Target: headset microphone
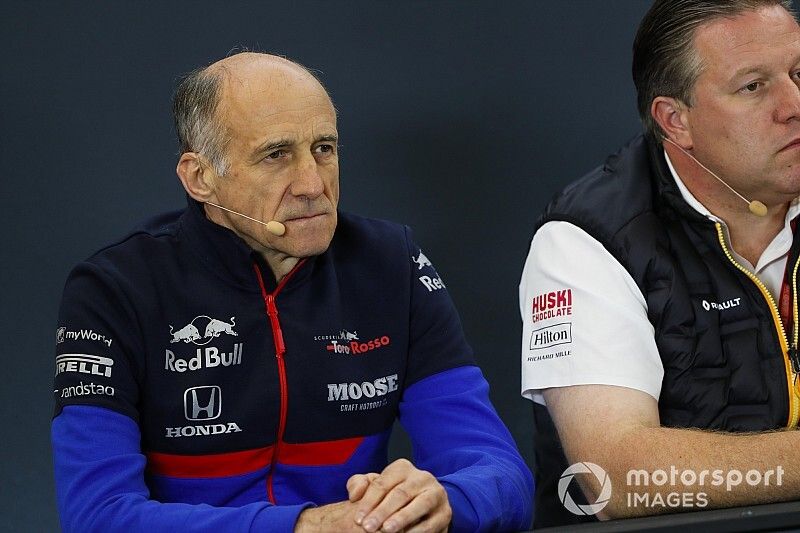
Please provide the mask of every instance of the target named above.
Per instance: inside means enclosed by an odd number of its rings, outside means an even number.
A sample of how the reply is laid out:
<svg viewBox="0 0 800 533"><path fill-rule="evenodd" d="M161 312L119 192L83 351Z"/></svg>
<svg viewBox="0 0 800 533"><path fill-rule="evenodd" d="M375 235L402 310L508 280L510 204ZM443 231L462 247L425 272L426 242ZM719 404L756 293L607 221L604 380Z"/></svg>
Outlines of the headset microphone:
<svg viewBox="0 0 800 533"><path fill-rule="evenodd" d="M217 204L210 202L204 202L207 204L228 212L241 216L252 221L266 226L267 231L276 236L281 236L285 234L286 229L285 225L280 222L273 220L266 222L261 221L241 213L232 210Z"/></svg>
<svg viewBox="0 0 800 533"><path fill-rule="evenodd" d="M697 160L697 159L676 143L667 137L661 137L666 141L672 144L684 154L691 159L720 182L748 205L749 211L756 216L763 217L767 215L768 210L765 204L757 200L750 201L734 189L720 177Z"/></svg>

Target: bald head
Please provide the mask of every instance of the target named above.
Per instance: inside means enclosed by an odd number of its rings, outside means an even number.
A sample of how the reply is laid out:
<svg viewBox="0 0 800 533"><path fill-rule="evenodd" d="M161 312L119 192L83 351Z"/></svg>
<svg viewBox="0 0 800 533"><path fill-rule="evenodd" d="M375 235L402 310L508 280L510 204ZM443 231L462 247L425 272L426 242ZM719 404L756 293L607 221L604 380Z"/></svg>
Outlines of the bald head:
<svg viewBox="0 0 800 533"><path fill-rule="evenodd" d="M289 76L293 75L299 78L310 78L316 80L316 78L307 68L300 64L279 56L258 52L240 52L217 61L202 70L210 74L222 73L242 78L260 71L268 71L278 76Z"/></svg>
<svg viewBox="0 0 800 533"><path fill-rule="evenodd" d="M232 115L246 113L247 104L255 99L273 98L289 92L299 92L310 97L323 97L333 106L328 93L313 73L303 65L275 55L257 52L240 52L187 74L180 82L174 95L173 112L181 153L196 152L208 159L217 175L224 176L228 169L225 153L229 136L227 123Z"/></svg>

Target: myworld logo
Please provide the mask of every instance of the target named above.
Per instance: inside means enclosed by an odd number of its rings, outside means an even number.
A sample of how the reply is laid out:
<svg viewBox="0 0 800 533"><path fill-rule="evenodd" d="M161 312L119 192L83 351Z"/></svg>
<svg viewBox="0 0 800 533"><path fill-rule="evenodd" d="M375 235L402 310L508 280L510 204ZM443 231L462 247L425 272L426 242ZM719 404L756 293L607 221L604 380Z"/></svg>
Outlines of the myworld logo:
<svg viewBox="0 0 800 533"><path fill-rule="evenodd" d="M594 515L601 511L608 503L610 499L612 490L611 481L604 469L594 463L588 462L583 462L570 465L562 474L558 484L558 491L559 499L567 510L576 515ZM569 486L576 474L593 474L602 487L595 503L582 505L576 503L569 492Z"/></svg>
<svg viewBox="0 0 800 533"><path fill-rule="evenodd" d="M66 327L58 327L56 337L57 345L69 340L88 340L101 342L110 348L113 341L111 338L107 338L105 335L97 333L91 329L84 329L72 331L67 329Z"/></svg>

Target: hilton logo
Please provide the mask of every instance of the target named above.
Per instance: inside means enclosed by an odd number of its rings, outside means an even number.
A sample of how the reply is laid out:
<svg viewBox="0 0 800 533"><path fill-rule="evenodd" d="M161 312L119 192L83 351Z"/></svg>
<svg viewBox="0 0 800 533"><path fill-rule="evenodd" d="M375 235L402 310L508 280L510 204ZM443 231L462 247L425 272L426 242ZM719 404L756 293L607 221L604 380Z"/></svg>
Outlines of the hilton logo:
<svg viewBox="0 0 800 533"><path fill-rule="evenodd" d="M562 344L572 343L571 330L571 323L567 322L553 325L532 331L529 350L534 350L543 349Z"/></svg>

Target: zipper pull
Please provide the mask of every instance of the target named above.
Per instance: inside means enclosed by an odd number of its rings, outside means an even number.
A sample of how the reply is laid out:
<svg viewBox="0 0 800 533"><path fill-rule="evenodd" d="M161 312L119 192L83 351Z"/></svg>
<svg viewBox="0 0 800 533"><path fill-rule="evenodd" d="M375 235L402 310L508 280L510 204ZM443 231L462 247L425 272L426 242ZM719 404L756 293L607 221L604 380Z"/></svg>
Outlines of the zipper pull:
<svg viewBox="0 0 800 533"><path fill-rule="evenodd" d="M277 358L281 358L285 352L285 346L281 328L278 316L278 312L274 296L270 293L267 297L267 310L271 322Z"/></svg>

